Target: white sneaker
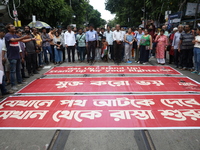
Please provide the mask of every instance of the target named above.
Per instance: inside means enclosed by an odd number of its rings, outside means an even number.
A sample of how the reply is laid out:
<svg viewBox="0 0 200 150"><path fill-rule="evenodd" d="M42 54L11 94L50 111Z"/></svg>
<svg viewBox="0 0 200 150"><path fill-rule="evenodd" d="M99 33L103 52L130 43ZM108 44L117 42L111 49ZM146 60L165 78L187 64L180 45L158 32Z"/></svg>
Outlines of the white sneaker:
<svg viewBox="0 0 200 150"><path fill-rule="evenodd" d="M21 86L27 84L29 82L23 82L21 83L20 83L16 86Z"/></svg>
<svg viewBox="0 0 200 150"><path fill-rule="evenodd" d="M11 90L16 91L19 89L15 86L14 85L11 89Z"/></svg>
<svg viewBox="0 0 200 150"><path fill-rule="evenodd" d="M143 63L143 65L146 65L148 63Z"/></svg>

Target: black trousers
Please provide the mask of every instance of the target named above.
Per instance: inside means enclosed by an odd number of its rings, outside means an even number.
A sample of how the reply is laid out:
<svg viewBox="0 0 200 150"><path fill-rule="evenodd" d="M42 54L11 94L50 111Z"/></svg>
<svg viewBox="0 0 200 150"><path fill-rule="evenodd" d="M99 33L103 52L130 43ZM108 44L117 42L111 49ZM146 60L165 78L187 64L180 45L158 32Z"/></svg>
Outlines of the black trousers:
<svg viewBox="0 0 200 150"><path fill-rule="evenodd" d="M179 53L178 49L174 49L174 63L176 66L177 67L181 66L182 67L180 55L180 51Z"/></svg>
<svg viewBox="0 0 200 150"><path fill-rule="evenodd" d="M65 53L66 50L64 46L62 50L63 54L63 63L66 59L66 51Z"/></svg>
<svg viewBox="0 0 200 150"><path fill-rule="evenodd" d="M35 72L36 70L37 56L37 54L35 53L31 54L27 54L26 57L26 66L29 74Z"/></svg>
<svg viewBox="0 0 200 150"><path fill-rule="evenodd" d="M51 61L55 62L55 56L54 49L54 45L51 45L52 53L52 60Z"/></svg>
<svg viewBox="0 0 200 150"><path fill-rule="evenodd" d="M22 67L21 70L21 74L22 78L25 78L25 63L24 65L25 61L24 63L21 62Z"/></svg>
<svg viewBox="0 0 200 150"><path fill-rule="evenodd" d="M190 68L190 70L193 66L193 49L183 49L185 50L181 50L180 55L181 53L181 61L182 67Z"/></svg>
<svg viewBox="0 0 200 150"><path fill-rule="evenodd" d="M68 62L71 62L71 51L72 53L72 62L75 62L75 46L68 46L67 48L68 58Z"/></svg>
<svg viewBox="0 0 200 150"><path fill-rule="evenodd" d="M88 44L87 56L87 60L89 63L90 59L92 61L94 61L95 57L96 43L96 41L89 41ZM91 55L92 52L92 57Z"/></svg>
<svg viewBox="0 0 200 150"><path fill-rule="evenodd" d="M111 54L111 59L114 60L114 56L113 45L110 45L108 46L109 54Z"/></svg>
<svg viewBox="0 0 200 150"><path fill-rule="evenodd" d="M140 45L140 50L139 48L140 52L140 58L139 59L140 63L144 63L149 61L149 54L150 50L148 50L147 51L146 46Z"/></svg>
<svg viewBox="0 0 200 150"><path fill-rule="evenodd" d="M121 61L122 55L121 57L122 53L122 49L123 47L122 46L124 45L120 44L116 44L118 43L115 41L113 42L114 50L114 58L115 60L114 61L118 63L122 62Z"/></svg>

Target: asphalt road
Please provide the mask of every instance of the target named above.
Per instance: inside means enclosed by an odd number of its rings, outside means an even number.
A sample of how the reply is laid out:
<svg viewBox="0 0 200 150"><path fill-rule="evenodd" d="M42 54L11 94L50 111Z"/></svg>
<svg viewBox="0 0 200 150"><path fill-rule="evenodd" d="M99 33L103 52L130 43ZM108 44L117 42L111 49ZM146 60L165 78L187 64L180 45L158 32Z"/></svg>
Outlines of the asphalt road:
<svg viewBox="0 0 200 150"><path fill-rule="evenodd" d="M116 130L96 131L94 130L90 131L86 130L78 131L66 131L44 130L0 130L0 150L46 150L47 148L50 150L147 150L151 149L164 150L200 150L200 130L151 130L140 132L142 131L124 130ZM182 71L178 69L184 75L189 77L199 82L200 82L200 76L194 75L187 71ZM28 83L39 77L49 69L42 69L38 75L35 75L27 80ZM64 63L60 66L86 66L89 64L83 63L76 63L72 64ZM106 63L100 62L93 65L114 65L114 62ZM157 65L153 57L148 65ZM139 65L134 63L129 65ZM128 65L123 63L120 65ZM51 64L51 68L55 65ZM103 76L109 76L108 74ZM7 88L9 89L9 85ZM148 133L148 135L145 134Z"/></svg>

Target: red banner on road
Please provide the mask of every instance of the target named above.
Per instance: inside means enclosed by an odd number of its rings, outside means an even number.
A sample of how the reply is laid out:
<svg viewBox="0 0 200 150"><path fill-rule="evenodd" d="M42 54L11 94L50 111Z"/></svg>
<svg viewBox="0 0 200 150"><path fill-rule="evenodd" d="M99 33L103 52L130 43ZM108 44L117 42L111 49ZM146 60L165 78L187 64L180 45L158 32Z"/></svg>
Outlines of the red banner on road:
<svg viewBox="0 0 200 150"><path fill-rule="evenodd" d="M168 66L76 66L74 67L55 67L46 73L44 74L47 75L61 75L78 74L168 74L177 75L181 75L181 73L172 68Z"/></svg>
<svg viewBox="0 0 200 150"><path fill-rule="evenodd" d="M98 77L94 78L50 78L38 79L31 83L26 87L18 92L19 93L27 93L31 94L36 93L34 94L41 93L119 93L140 92L144 92L142 93L151 92L200 92L200 84L186 77Z"/></svg>
<svg viewBox="0 0 200 150"><path fill-rule="evenodd" d="M79 130L84 129L161 129L200 129L200 95L105 95L101 96L93 95L91 96L85 95L83 96L44 96L10 97L0 103L0 129L69 129L73 130L75 129Z"/></svg>

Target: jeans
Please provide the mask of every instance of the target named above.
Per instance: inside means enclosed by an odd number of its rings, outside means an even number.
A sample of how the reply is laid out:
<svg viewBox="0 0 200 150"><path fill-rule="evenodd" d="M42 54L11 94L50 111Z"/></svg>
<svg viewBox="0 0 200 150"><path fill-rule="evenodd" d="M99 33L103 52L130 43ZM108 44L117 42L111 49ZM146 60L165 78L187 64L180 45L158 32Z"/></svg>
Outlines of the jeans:
<svg viewBox="0 0 200 150"><path fill-rule="evenodd" d="M100 60L101 58L101 48L96 48L96 51L95 56L96 54L95 58L96 60Z"/></svg>
<svg viewBox="0 0 200 150"><path fill-rule="evenodd" d="M20 59L9 59L10 65L10 72L11 86L15 86L16 85L15 81L16 83L15 75L17 77L17 81L18 83L22 83L22 79L20 69L21 71L20 65L21 61L20 63Z"/></svg>
<svg viewBox="0 0 200 150"><path fill-rule="evenodd" d="M78 49L80 56L80 60L83 61L85 60L85 54L86 48L84 47L78 47Z"/></svg>
<svg viewBox="0 0 200 150"><path fill-rule="evenodd" d="M200 48L198 48L194 47L194 58L195 70L199 72L200 72Z"/></svg>
<svg viewBox="0 0 200 150"><path fill-rule="evenodd" d="M38 60L39 66L42 66L43 64L43 51L42 51L38 53Z"/></svg>
<svg viewBox="0 0 200 150"><path fill-rule="evenodd" d="M50 55L50 61L54 60L53 59L53 56L51 46L46 46L48 47L43 47L44 57L45 64L46 63L50 62L48 61L47 52L48 51Z"/></svg>
<svg viewBox="0 0 200 150"><path fill-rule="evenodd" d="M59 50L56 48L54 48L55 60L56 63L63 61L60 59L62 59L62 55L63 51L61 49Z"/></svg>

